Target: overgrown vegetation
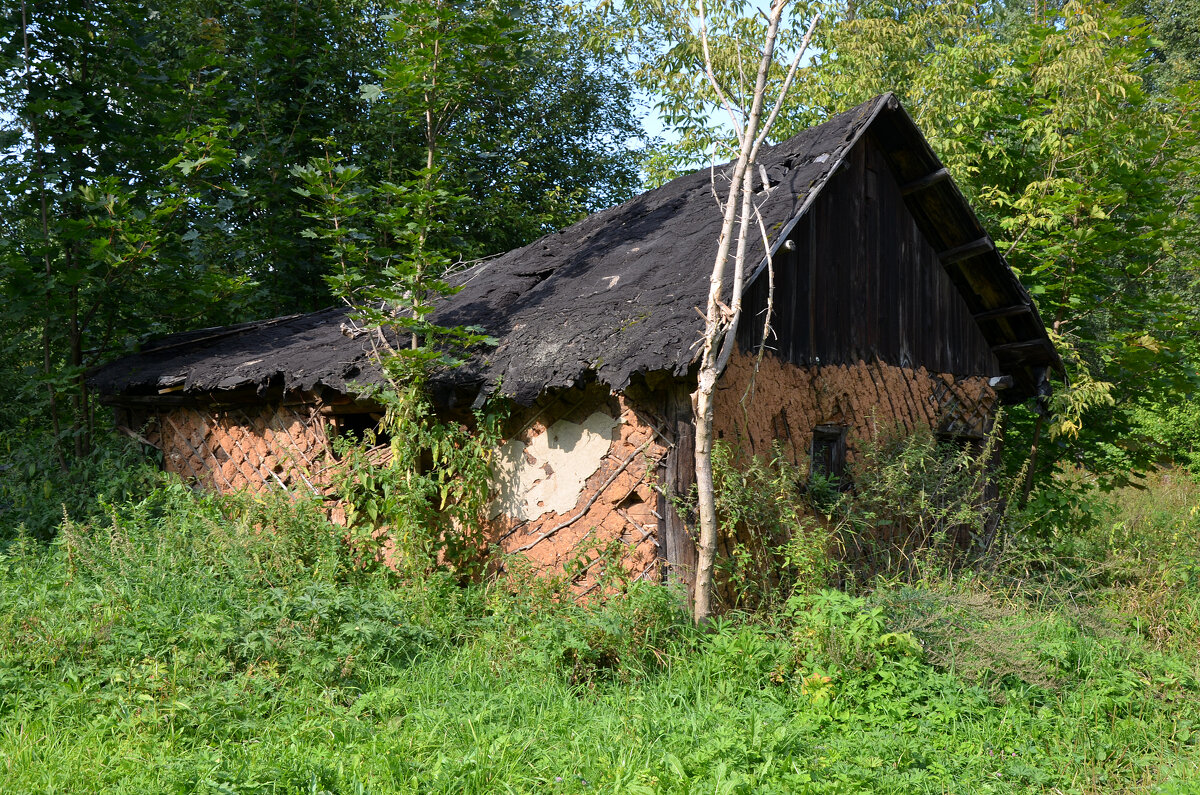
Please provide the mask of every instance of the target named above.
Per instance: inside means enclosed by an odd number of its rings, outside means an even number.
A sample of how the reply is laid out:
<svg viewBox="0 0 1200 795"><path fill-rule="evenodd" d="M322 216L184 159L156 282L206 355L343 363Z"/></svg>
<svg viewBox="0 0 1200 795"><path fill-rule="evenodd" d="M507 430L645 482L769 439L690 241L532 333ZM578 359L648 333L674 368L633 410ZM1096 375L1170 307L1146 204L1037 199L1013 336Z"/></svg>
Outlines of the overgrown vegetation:
<svg viewBox="0 0 1200 795"><path fill-rule="evenodd" d="M820 522L819 513L814 511L814 489L821 490L820 478L808 479L805 471L793 464L782 445L773 446L768 460L756 456L744 461L730 444L718 441L713 446L714 481L720 552L717 563L719 586L716 600L726 609L757 610L767 613L780 609L793 593L829 585L834 581L835 562L840 552L835 535ZM801 488L807 479L810 490L807 496Z"/></svg>
<svg viewBox="0 0 1200 795"><path fill-rule="evenodd" d="M1150 492L1129 492L1095 506L1104 519L1063 547L1042 546L1055 565L1024 569L1015 555L989 575L923 568L920 579L876 580L849 593L811 583L760 614L728 614L707 631L695 630L676 593L647 583L585 607L554 597L555 583L521 579L466 585L437 570L399 580L384 570L366 570L317 506L272 499L203 495L147 470L139 495L102 501L89 521L66 521L50 546L22 533L6 542L0 561L0 777L5 791L416 792L550 791L555 792L758 792L935 791L1188 792L1200 763L1200 594L1197 586L1200 486L1176 472L1163 473Z"/></svg>

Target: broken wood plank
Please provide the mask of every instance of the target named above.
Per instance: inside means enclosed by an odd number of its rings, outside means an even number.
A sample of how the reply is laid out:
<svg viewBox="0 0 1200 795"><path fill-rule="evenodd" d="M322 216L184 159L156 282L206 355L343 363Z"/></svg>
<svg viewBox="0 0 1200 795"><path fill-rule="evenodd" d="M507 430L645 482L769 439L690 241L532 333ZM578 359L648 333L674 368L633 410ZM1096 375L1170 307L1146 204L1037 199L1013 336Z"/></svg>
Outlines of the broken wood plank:
<svg viewBox="0 0 1200 795"><path fill-rule="evenodd" d="M137 441L149 447L162 450L162 444L156 444L137 432L122 424L117 424L115 427L116 430Z"/></svg>
<svg viewBox="0 0 1200 795"><path fill-rule="evenodd" d="M693 423L690 396L685 386L677 385L667 393L665 409L673 443L668 454L663 497L660 503L661 511L664 517L662 554L665 561L665 572L668 582L679 584L686 588L690 596L694 583L697 554L696 546L687 524L686 510L681 503L689 494L695 481L695 427Z"/></svg>

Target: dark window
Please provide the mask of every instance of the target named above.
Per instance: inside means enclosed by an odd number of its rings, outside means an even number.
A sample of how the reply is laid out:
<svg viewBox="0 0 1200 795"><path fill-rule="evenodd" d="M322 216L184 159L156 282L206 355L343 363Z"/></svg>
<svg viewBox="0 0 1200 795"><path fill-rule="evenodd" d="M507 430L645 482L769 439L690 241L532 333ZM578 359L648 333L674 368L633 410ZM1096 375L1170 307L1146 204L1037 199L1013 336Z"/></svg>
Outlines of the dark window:
<svg viewBox="0 0 1200 795"><path fill-rule="evenodd" d="M940 445L969 453L974 456L979 455L985 447L986 437L980 434L970 433L962 433L947 431L941 431L936 434L936 439Z"/></svg>
<svg viewBox="0 0 1200 795"><path fill-rule="evenodd" d="M382 415L374 413L336 414L332 423L338 437L344 438L355 444L360 444L370 435L375 446L390 444L390 437L379 429L379 425Z"/></svg>
<svg viewBox="0 0 1200 795"><path fill-rule="evenodd" d="M846 427L833 425L818 425L814 430L811 452L810 473L818 474L832 481L841 481L844 475L846 443Z"/></svg>

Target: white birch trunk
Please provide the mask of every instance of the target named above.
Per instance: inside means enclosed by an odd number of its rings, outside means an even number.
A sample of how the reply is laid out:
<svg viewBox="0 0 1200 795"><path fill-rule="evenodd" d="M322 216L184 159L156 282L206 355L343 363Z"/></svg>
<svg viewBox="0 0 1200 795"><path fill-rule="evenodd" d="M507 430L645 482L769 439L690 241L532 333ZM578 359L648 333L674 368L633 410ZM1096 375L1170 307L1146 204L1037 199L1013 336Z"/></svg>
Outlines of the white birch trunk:
<svg viewBox="0 0 1200 795"><path fill-rule="evenodd" d="M694 621L705 623L712 613L712 587L717 535L717 522L712 465L712 453L715 387L732 353L740 320L748 232L752 211L753 168L758 152L772 125L819 18L814 19L793 62L772 112L760 131L768 75L773 60L775 43L786 0L773 0L768 21L767 35L760 60L751 107L744 129L739 129L740 147L731 178L711 279L697 388L692 398L696 431L695 460L700 528L699 548L694 597ZM707 73L723 104L730 106L715 79L708 47L704 10L701 2L701 36ZM738 224L737 244L734 256L732 293L728 307L722 301L722 292L728 267L735 224Z"/></svg>

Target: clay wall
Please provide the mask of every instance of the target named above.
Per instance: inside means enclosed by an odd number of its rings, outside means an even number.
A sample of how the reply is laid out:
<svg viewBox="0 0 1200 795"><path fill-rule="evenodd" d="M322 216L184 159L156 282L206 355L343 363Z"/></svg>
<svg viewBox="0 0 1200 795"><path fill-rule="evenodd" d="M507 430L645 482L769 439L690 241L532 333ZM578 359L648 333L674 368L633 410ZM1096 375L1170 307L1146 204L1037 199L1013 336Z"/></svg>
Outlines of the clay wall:
<svg viewBox="0 0 1200 795"><path fill-rule="evenodd" d="M607 566L617 565L628 580L653 579L661 576L659 481L669 446L656 419L621 396L595 386L587 390L574 390L538 405L514 418L512 435L498 452L496 468L498 491L492 518L493 539L505 552L523 555L538 574L567 577L575 594L584 596L600 586Z"/></svg>
<svg viewBox="0 0 1200 795"><path fill-rule="evenodd" d="M754 355L740 352L734 355L717 388L714 435L750 454L766 456L773 440L780 440L794 463L806 468L815 429L822 425L847 427L847 461L853 461L858 448L871 434L891 431L898 426L911 433L920 424L951 435L980 437L990 430L998 396L983 376L958 377L876 362L800 368L767 354L756 369Z"/></svg>
<svg viewBox="0 0 1200 795"><path fill-rule="evenodd" d="M609 566L621 566L623 576L632 580L660 577L662 569L658 533L660 508L659 475L669 446L653 418L635 408L627 398L597 387L567 391L520 412L510 421L511 433L495 458L496 492L489 521L489 540L506 552L523 555L535 573L568 578L572 592L582 595L595 590ZM140 430L143 439L162 450L165 469L201 486L218 492L284 490L293 493L327 494L334 460L329 439L333 432L327 418L308 406L263 405L243 409L175 408L124 420ZM328 504L332 521L344 521L344 511L335 501Z"/></svg>
<svg viewBox="0 0 1200 795"><path fill-rule="evenodd" d="M136 430L140 428L145 440L162 451L164 469L203 487L221 492L283 490L293 493L321 493L328 482L328 467L333 461L325 419L311 406L263 405L233 409L178 407L130 419Z"/></svg>

